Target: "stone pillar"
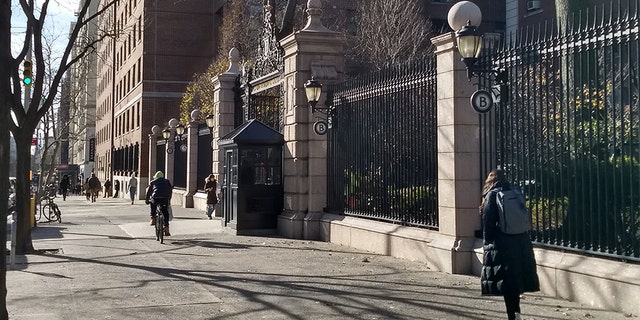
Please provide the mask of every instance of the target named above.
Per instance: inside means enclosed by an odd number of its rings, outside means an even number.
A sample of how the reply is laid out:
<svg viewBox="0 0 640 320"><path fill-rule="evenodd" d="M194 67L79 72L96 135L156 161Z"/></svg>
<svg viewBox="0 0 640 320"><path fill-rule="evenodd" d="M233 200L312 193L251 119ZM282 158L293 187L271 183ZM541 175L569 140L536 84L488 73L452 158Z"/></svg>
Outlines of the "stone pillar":
<svg viewBox="0 0 640 320"><path fill-rule="evenodd" d="M465 65L461 61L455 43L455 37L453 32L434 37L432 41L436 47L437 71L437 107L438 179L439 233L453 238L451 250L451 269L442 271L457 274L471 274L471 260L475 239L473 231L480 228L480 218L478 211L481 184L480 169L479 126L478 115L470 106L469 98L476 89L468 79Z"/></svg>
<svg viewBox="0 0 640 320"><path fill-rule="evenodd" d="M234 118L235 96L234 89L239 72L240 53L236 48L232 48L229 53L230 66L227 71L212 79L214 86L214 97L215 105L214 110L215 124L212 134L212 146L213 150L212 161L212 172L220 183L223 172L223 155L217 144L217 140L234 129Z"/></svg>
<svg viewBox="0 0 640 320"><path fill-rule="evenodd" d="M344 45L344 35L332 31L323 26L320 21L321 11L321 0L309 0L307 5L309 18L305 28L288 36L281 41L284 52L285 67L283 84L285 88L285 107L284 132L285 144L283 170L284 174L284 212L279 216L278 225L279 233L289 238L320 239L320 219L326 206L326 167L327 145L326 135L317 135L313 130L313 123L320 118L326 118L323 114L312 114L305 94L304 83L313 77L325 86L340 81L343 77L345 68ZM318 103L318 107L323 107L325 102L322 98Z"/></svg>
<svg viewBox="0 0 640 320"><path fill-rule="evenodd" d="M175 129L179 123L178 119L171 118L168 123L171 134L166 147L167 155L166 153L164 173L165 178L173 183L174 179L174 172L175 152L181 152L178 150L176 150L176 145L174 142L176 134L176 130Z"/></svg>
<svg viewBox="0 0 640 320"><path fill-rule="evenodd" d="M200 111L196 109L191 112L191 120L186 127L187 135L186 142L188 147L187 154L187 161L186 192L183 196L183 203L185 208L193 208L194 206L193 196L197 192L198 184L197 178L198 162L198 135Z"/></svg>
<svg viewBox="0 0 640 320"><path fill-rule="evenodd" d="M232 48L229 53L230 66L228 70L212 79L214 86L214 99L215 103L213 113L215 120L215 124L212 131L212 167L211 172L215 175L218 182L218 189L223 182L223 167L224 155L218 146L217 141L222 137L235 129L234 124L235 95L234 88L239 75L239 69L240 53L236 48ZM217 204L214 214L217 217L222 217L222 211L220 207L220 203ZM224 219L221 220L224 226Z"/></svg>
<svg viewBox="0 0 640 320"><path fill-rule="evenodd" d="M137 179L139 183L137 195L138 199L143 199L144 197L143 192L146 188L157 170L157 154L158 150L157 145L158 138L162 137L161 136L161 131L162 131L158 125L154 125L151 130L152 132L149 136L149 166L147 179L145 184L141 180L141 174L137 173ZM127 198L129 193L128 190L128 185L124 186L120 188L125 194L125 198Z"/></svg>

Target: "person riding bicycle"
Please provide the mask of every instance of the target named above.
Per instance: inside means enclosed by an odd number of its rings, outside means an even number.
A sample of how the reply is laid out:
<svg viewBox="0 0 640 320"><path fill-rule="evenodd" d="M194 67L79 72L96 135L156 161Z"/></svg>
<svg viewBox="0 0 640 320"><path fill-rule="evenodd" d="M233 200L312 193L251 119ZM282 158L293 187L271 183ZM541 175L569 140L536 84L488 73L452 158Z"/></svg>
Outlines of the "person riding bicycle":
<svg viewBox="0 0 640 320"><path fill-rule="evenodd" d="M171 199L173 187L169 180L165 179L162 171L157 171L154 176L154 180L151 181L146 191L145 203L150 205L151 225L155 225L156 219L157 206L160 205L162 213L164 217L164 232L165 236L170 236L169 227L169 219L168 206Z"/></svg>

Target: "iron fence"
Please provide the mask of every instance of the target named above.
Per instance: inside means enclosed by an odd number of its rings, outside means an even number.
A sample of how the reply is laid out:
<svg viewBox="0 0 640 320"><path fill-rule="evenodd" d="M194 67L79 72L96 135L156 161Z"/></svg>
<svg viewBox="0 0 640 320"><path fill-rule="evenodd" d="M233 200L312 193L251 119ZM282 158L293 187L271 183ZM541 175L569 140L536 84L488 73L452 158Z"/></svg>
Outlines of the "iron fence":
<svg viewBox="0 0 640 320"><path fill-rule="evenodd" d="M209 129L206 125L200 125L198 132L198 146L197 169L197 182L198 190L204 191L205 180L208 175L212 173L212 155L213 151L212 144L213 143L212 136Z"/></svg>
<svg viewBox="0 0 640 320"><path fill-rule="evenodd" d="M638 0L633 0L602 7L587 14L578 14L560 29L550 23L534 29L525 30L517 37L518 41L506 44L490 57L494 67L505 69L509 72L510 101L493 112L481 117L481 126L487 131L481 144L486 156L483 166L484 172L495 166L502 166L507 172L511 180L525 190L535 228L532 238L539 245L628 260L640 261L640 113L638 106L639 91Z"/></svg>
<svg viewBox="0 0 640 320"><path fill-rule="evenodd" d="M425 63L393 68L357 78L330 88L329 95L332 105L329 116L330 126L328 133L328 211L415 226L438 228L437 191L436 103L435 94L436 77L434 60Z"/></svg>
<svg viewBox="0 0 640 320"><path fill-rule="evenodd" d="M187 171L187 150L186 146L187 142L185 139L181 141L176 141L173 146L174 150L173 154L174 156L174 172L173 170L174 178L173 176L174 181L172 181L174 187L182 189L186 189Z"/></svg>

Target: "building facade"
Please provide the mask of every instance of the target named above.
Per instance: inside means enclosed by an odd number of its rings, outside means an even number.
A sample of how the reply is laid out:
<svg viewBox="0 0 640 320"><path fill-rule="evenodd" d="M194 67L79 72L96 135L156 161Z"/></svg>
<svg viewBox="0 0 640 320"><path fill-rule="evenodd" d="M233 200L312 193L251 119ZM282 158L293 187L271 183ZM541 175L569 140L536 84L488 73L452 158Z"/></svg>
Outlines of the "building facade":
<svg viewBox="0 0 640 320"><path fill-rule="evenodd" d="M167 121L179 114L179 106L186 87L195 74L206 69L214 55L213 38L213 7L211 1L201 0L182 2L131 0L116 2L100 19L101 30L115 30L116 37L108 38L101 42L97 69L96 104L96 141L95 170L100 180L119 179L123 183L130 174L138 174L141 186L145 186L148 180L148 135L153 125L166 125Z"/></svg>
<svg viewBox="0 0 640 320"><path fill-rule="evenodd" d="M63 102L62 107L67 109L66 114L69 118L67 131L69 148L67 164L74 164L79 166L78 178L83 179L90 176L94 169L92 155L90 154L91 146L95 141L96 79L97 53L93 52L88 54L79 62L73 65L66 75L66 80L63 86ZM81 53L89 41L96 38L98 29L96 23L90 23L83 28L73 49L72 56L76 57ZM91 16L97 12L98 2L93 0L88 9L87 16ZM79 9L86 4L84 0L79 5Z"/></svg>

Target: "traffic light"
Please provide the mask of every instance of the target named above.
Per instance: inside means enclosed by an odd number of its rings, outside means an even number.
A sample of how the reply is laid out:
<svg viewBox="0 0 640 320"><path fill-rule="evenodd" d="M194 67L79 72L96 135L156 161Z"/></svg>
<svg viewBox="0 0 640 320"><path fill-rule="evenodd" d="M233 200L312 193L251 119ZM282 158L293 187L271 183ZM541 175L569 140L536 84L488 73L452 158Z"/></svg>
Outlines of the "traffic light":
<svg viewBox="0 0 640 320"><path fill-rule="evenodd" d="M32 60L28 59L24 61L23 66L23 82L25 86L29 86L33 83L32 64Z"/></svg>

